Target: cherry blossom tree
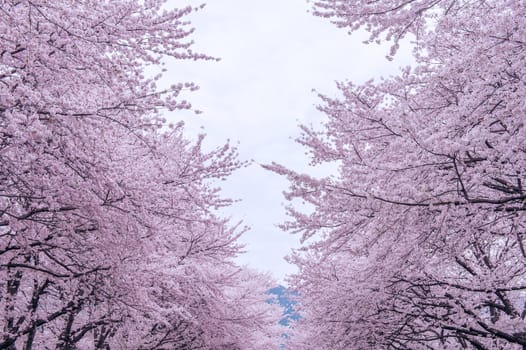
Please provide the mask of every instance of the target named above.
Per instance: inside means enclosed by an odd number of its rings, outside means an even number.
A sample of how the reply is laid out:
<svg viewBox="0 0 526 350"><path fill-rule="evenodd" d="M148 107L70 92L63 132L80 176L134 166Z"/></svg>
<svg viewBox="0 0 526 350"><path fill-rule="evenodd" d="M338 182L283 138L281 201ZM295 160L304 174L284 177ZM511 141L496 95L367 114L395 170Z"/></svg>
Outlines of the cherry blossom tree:
<svg viewBox="0 0 526 350"><path fill-rule="evenodd" d="M339 175L320 179L274 164L267 167L289 178L291 185L285 197L292 202L288 210L292 220L283 225L285 229L302 235L303 247L292 254L289 259L299 267L299 273L290 279L301 295L303 318L297 324L290 349L526 349L526 276L524 171L526 155L525 141L526 8L524 2L513 0L469 1L460 0L374 1L319 0L314 2L314 12L351 31L363 28L370 32L370 41L392 40L392 56L404 36L413 40L416 66L403 69L398 76L359 85L344 81L338 84L342 96L335 98L322 95L320 110L328 117L322 128L302 126L303 135L299 140L310 152L313 166L326 161L339 164ZM294 206L297 200L305 202L300 208Z"/></svg>
<svg viewBox="0 0 526 350"><path fill-rule="evenodd" d="M218 209L230 204L232 200L222 198L215 184L244 164L237 160L237 151L227 144L207 152L202 148L203 134L193 143L183 136L183 124L167 125L162 115L168 110L186 109L191 107L181 96L183 90L196 90L194 83L179 83L164 91L155 85L161 76L147 77L144 70L149 66L162 64L162 59L213 59L208 56L193 52L188 37L193 32L185 18L194 8L165 9L165 1L156 0L88 1L7 0L0 4L0 349L252 349L271 348L280 342L279 331L275 326L280 314L267 301L266 291L271 284L270 278L237 266L232 259L241 252L236 240L246 229L218 216Z"/></svg>

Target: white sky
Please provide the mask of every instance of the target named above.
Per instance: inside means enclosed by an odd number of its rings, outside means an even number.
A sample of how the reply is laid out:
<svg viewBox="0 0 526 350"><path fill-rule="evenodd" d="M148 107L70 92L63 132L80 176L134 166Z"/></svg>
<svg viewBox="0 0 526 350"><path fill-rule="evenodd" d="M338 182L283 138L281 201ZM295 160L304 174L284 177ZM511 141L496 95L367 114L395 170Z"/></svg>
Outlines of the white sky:
<svg viewBox="0 0 526 350"><path fill-rule="evenodd" d="M400 53L393 62L385 60L388 48L362 44L365 35L350 36L327 21L308 14L309 5L306 0L210 0L206 7L189 17L197 31L192 35L195 42L194 50L221 58L220 62L181 62L169 64L165 80L168 84L184 81L194 81L200 86L200 90L185 96L195 108L205 112L199 115L177 112L171 117L175 120L183 119L187 125L187 134L194 134L204 127L210 147L222 144L228 139L238 144L241 160L255 160L253 165L239 171L223 184L224 195L242 200L228 210L234 221L242 220L252 228L242 239L247 251L238 261L262 271L269 271L282 283L285 275L295 272L295 268L282 259L294 247L298 247L298 238L280 230L276 225L286 220L282 191L286 189L287 181L257 165L274 161L299 171L312 172L308 167L304 149L293 141L299 134L298 123L319 124L325 116L314 108L319 101L312 89L333 96L337 93L334 82L348 80L358 83L385 75L396 74L399 67L410 62L409 55ZM181 4L196 6L204 1L186 0Z"/></svg>

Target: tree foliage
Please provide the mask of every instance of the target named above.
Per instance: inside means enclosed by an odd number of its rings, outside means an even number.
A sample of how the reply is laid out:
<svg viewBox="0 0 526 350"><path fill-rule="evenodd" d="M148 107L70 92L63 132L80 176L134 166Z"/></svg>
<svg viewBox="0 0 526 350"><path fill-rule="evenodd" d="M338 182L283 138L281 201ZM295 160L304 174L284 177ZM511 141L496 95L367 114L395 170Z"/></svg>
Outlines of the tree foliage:
<svg viewBox="0 0 526 350"><path fill-rule="evenodd" d="M393 55L402 37L413 38L416 66L402 70L398 76L359 85L347 82L337 84L342 96L335 98L322 95L319 109L328 117L321 130L305 126L299 142L309 150L313 163L338 162L339 176L319 179L274 164L267 167L287 177L291 183L286 199L306 201L313 211L288 207L292 220L284 225L285 230L302 234L304 245L289 257L300 269L292 281L302 297L302 318L289 348L301 349L526 349L526 307L525 193L523 188L526 153L526 103L526 8L523 1L509 0L473 1L455 0L377 1L319 0L314 2L315 13L351 31L364 28L371 33L371 41L388 39L394 42Z"/></svg>
<svg viewBox="0 0 526 350"><path fill-rule="evenodd" d="M279 316L265 301L270 278L234 265L233 258L241 251L236 239L245 229L217 216L216 211L232 202L220 196L214 184L241 166L234 149L227 144L211 151L202 150L203 134L193 143L184 137L182 123L167 127L162 116L164 111L191 108L180 96L181 91L196 89L193 83L179 83L164 91L155 86L160 76L146 77L146 66L160 64L164 57L179 59L212 59L208 56L192 52L188 38L192 31L185 18L195 8L165 9L165 1L152 0L138 1L7 0L0 3L0 349L251 349L272 348L280 338L274 325Z"/></svg>

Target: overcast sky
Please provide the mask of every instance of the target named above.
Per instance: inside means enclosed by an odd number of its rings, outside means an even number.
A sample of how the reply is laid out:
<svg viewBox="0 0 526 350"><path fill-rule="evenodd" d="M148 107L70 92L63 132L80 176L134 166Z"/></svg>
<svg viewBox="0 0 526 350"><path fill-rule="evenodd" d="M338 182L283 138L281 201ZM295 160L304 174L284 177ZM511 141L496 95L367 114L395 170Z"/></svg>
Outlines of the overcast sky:
<svg viewBox="0 0 526 350"><path fill-rule="evenodd" d="M187 96L194 108L204 111L199 115L177 112L171 118L185 121L189 135L196 134L202 126L207 135L207 146L220 145L228 139L238 145L241 160L255 160L253 165L239 171L224 184L224 195L242 200L226 211L235 221L242 220L252 228L242 239L248 252L239 258L239 262L264 271L269 271L282 283L285 276L296 269L282 259L294 247L298 247L298 238L280 230L276 225L286 220L282 192L288 187L285 180L261 168L258 164L267 164L274 161L300 171L310 172L304 149L293 141L299 134L298 123L320 124L325 118L315 107L318 101L313 89L332 96L337 94L334 82L348 80L358 83L385 75L396 74L399 67L409 64L409 55L401 53L391 63L384 58L389 49L375 45L363 45L364 35L350 35L325 20L311 16L307 0L213 0L190 18L196 31L193 37L196 43L193 49L222 59L218 62L184 62L169 65L165 83L192 81L200 85L200 90ZM182 4L199 5L204 1L185 0Z"/></svg>

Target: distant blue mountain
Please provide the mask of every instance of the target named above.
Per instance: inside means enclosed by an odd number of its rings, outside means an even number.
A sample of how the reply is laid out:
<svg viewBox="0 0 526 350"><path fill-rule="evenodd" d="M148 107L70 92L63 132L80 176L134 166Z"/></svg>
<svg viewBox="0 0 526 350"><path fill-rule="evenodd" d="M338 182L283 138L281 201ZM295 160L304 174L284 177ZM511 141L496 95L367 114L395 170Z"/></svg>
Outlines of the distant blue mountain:
<svg viewBox="0 0 526 350"><path fill-rule="evenodd" d="M289 326L291 322L299 319L300 317L299 313L296 310L295 305L297 305L297 293L290 291L285 287L280 285L273 288L267 292L274 297L271 299L269 299L269 303L276 303L280 305L283 309L283 318L278 323L284 326Z"/></svg>

